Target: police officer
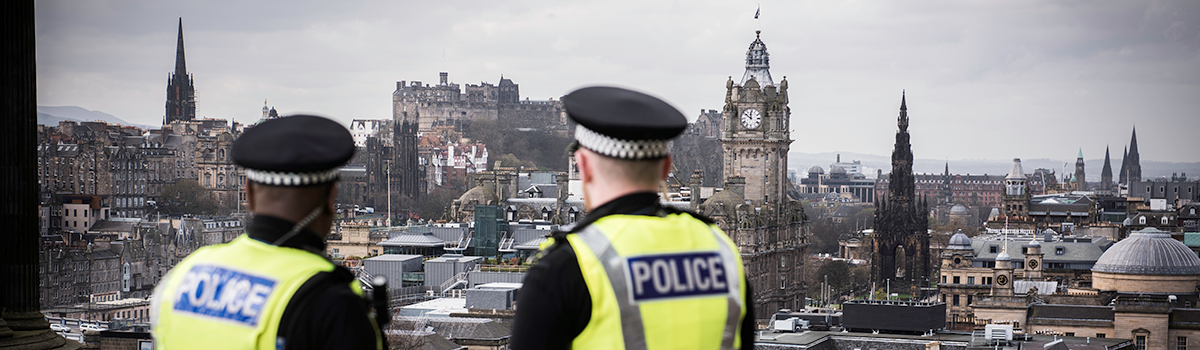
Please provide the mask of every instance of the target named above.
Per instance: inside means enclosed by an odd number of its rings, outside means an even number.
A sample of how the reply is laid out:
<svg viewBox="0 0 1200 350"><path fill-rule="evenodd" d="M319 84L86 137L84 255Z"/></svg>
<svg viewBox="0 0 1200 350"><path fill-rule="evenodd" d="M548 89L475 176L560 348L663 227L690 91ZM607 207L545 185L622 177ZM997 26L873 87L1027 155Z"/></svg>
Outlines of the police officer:
<svg viewBox="0 0 1200 350"><path fill-rule="evenodd" d="M245 168L247 207L254 215L246 227L247 232L228 243L200 248L175 266L155 291L152 308L153 333L159 349L378 349L384 344L375 323L368 315L368 304L357 281L348 270L334 265L324 257L325 241L333 221L338 168L353 156L355 148L349 131L335 121L315 116L298 115L269 120L249 129L234 143L231 154L235 163Z"/></svg>
<svg viewBox="0 0 1200 350"><path fill-rule="evenodd" d="M587 216L572 227L553 233L537 264L529 270L519 294L512 349L751 349L755 327L752 306L747 304L751 294L736 245L706 217L662 206L655 192L670 170L669 142L687 127L686 118L676 109L660 99L642 93L614 87L586 87L561 98L568 116L578 124L574 135L579 147L574 153L582 181Z"/></svg>

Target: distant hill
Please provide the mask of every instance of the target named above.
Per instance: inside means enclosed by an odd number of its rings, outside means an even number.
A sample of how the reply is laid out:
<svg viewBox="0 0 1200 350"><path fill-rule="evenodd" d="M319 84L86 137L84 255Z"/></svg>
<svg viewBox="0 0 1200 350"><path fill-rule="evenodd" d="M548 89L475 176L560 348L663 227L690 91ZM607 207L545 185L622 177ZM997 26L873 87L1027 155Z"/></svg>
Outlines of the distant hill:
<svg viewBox="0 0 1200 350"><path fill-rule="evenodd" d="M1200 178L1200 162L1170 162L1141 160L1143 179L1149 179L1161 177L1170 177L1172 173L1189 173L1189 178ZM951 174L976 174L1005 175L1011 167L1011 160L952 160L948 161ZM797 171L797 177L805 177L809 168L816 165L828 172L830 165L836 161L838 153L829 152L823 153L805 153L793 151L789 153L789 169ZM845 152L840 154L843 162L861 161L864 173L869 177L875 177L877 169L882 169L885 174L891 172L891 156L883 156ZM1067 172L1074 173L1075 159L1065 160L1042 159L1022 159L1023 172L1030 173L1039 168L1051 169L1061 178L1065 163ZM944 173L947 160L925 159L915 159L913 168L915 173ZM1088 182L1099 182L1103 163L1102 159L1085 159L1085 169ZM1119 175L1121 160L1114 157L1111 161L1114 182Z"/></svg>
<svg viewBox="0 0 1200 350"><path fill-rule="evenodd" d="M85 121L103 121L112 124L119 124L129 126L134 126L146 129L156 128L148 125L133 124L110 114L99 111L89 110L81 107L73 106L37 106L38 118L38 124L53 125L57 125L59 121L68 120L80 122Z"/></svg>
<svg viewBox="0 0 1200 350"><path fill-rule="evenodd" d="M74 121L78 122L78 120L56 116L44 113L39 112L37 115L37 124L51 126L57 125L62 121Z"/></svg>

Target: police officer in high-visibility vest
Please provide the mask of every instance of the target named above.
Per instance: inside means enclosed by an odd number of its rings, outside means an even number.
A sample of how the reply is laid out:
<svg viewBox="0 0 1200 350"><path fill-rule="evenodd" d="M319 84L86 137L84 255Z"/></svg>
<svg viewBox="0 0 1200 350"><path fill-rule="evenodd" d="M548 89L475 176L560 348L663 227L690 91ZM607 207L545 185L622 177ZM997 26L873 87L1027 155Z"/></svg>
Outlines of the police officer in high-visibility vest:
<svg viewBox="0 0 1200 350"><path fill-rule="evenodd" d="M355 149L350 132L338 123L323 117L299 115L268 120L246 130L233 144L231 155L234 162L245 168L245 194L248 208L254 215L247 225L246 233L227 243L198 249L174 267L158 286L152 299L152 323L157 349L380 349L383 343L359 284L349 271L332 263L324 257L325 241L335 216L336 183L339 168L353 156Z"/></svg>
<svg viewBox="0 0 1200 350"><path fill-rule="evenodd" d="M529 270L519 293L512 345L512 349L753 349L755 324L749 297L751 293L737 247L712 221L700 215L662 206L656 192L670 170L669 142L687 127L686 117L668 103L643 93L612 87L589 87L572 92L561 99L568 116L577 123L575 137L578 147L574 152L582 183L583 198L589 214L574 225L553 233L540 254L539 262Z"/></svg>

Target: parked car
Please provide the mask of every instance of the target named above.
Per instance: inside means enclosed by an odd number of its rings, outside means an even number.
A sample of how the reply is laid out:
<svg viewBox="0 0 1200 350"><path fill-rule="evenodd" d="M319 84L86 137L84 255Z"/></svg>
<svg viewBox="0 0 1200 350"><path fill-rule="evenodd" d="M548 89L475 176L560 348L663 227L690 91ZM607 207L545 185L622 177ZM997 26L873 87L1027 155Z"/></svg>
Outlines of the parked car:
<svg viewBox="0 0 1200 350"><path fill-rule="evenodd" d="M98 325L86 324L84 324L80 326L81 333L82 332L87 332L91 331L94 332L105 331L109 329L102 327Z"/></svg>
<svg viewBox="0 0 1200 350"><path fill-rule="evenodd" d="M70 328L62 324L58 324L56 323L54 324L50 324L50 329L55 332L70 332L71 330Z"/></svg>

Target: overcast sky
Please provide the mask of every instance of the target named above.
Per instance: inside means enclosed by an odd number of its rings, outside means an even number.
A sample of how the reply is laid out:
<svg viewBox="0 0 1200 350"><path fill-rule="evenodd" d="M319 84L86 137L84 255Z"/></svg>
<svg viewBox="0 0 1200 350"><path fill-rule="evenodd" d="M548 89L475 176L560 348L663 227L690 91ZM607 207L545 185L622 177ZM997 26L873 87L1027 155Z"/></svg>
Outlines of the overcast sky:
<svg viewBox="0 0 1200 350"><path fill-rule="evenodd" d="M314 112L341 120L391 118L391 95L398 80L437 83L438 72L449 72L450 80L460 84L496 83L501 75L519 84L522 98L553 99L584 85L605 84L632 87L663 97L694 119L702 109L721 109L726 78L742 76L746 51L758 28L770 54L772 76L789 80L794 151L812 153L839 151L890 155L901 91L907 90L915 156L933 159L977 159L1046 158L1072 161L1081 147L1087 159L1102 158L1106 144L1118 159L1136 123L1142 160L1200 162L1200 1L950 1L762 1L760 21L754 19L757 1L216 1L41 1L37 3L38 104L45 106L73 105L109 113L134 123L159 124L163 118L167 79L174 66L177 24L182 15L188 71L195 77L199 116L253 122L259 118L264 99L282 113Z"/></svg>

